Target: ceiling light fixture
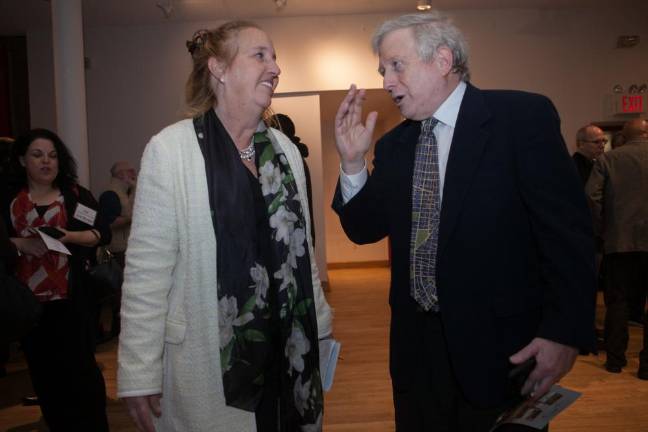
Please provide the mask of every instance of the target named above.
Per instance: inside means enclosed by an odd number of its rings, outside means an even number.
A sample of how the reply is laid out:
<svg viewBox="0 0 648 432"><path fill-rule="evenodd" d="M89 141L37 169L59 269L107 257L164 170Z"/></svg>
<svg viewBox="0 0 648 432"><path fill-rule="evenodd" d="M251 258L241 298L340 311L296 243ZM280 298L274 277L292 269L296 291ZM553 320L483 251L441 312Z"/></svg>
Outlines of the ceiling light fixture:
<svg viewBox="0 0 648 432"><path fill-rule="evenodd" d="M277 9L281 9L286 6L287 0L274 0L274 2L276 6Z"/></svg>
<svg viewBox="0 0 648 432"><path fill-rule="evenodd" d="M431 0L417 0L417 7L416 5L417 10L422 11L426 11L432 9Z"/></svg>

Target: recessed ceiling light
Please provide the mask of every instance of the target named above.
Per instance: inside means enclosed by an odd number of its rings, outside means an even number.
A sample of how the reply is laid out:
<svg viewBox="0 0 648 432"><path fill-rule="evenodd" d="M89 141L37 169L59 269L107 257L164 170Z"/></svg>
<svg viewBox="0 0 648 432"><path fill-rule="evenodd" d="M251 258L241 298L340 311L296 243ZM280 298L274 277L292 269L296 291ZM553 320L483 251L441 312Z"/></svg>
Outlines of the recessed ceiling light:
<svg viewBox="0 0 648 432"><path fill-rule="evenodd" d="M431 4L431 0L418 0L417 3L417 10L422 11L430 10L432 8Z"/></svg>

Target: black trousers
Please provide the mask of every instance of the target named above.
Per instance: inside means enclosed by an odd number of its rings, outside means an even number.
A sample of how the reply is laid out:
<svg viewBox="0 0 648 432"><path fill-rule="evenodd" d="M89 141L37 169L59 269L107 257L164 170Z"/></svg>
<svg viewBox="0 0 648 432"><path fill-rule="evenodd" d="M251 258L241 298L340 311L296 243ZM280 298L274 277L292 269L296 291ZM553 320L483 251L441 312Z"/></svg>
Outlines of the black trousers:
<svg viewBox="0 0 648 432"><path fill-rule="evenodd" d="M605 325L605 340L607 356L607 363L612 366L624 367L626 363L625 353L627 349L629 336L627 323L629 310L628 305L629 295L639 293L644 299L648 293L648 252L629 252L625 253L614 253L606 255L606 277L604 297L606 306ZM648 369L648 318L644 313L643 348L640 354L640 369Z"/></svg>
<svg viewBox="0 0 648 432"><path fill-rule="evenodd" d="M43 313L39 324L23 339L22 343L34 389L39 399L42 413L50 431L94 431L99 432L108 431L108 424L106 414L106 401L104 380L95 360L87 322L81 318L70 300L59 300L44 303Z"/></svg>
<svg viewBox="0 0 648 432"><path fill-rule="evenodd" d="M419 312L423 338L422 344L425 348L423 361L415 363L422 366L420 371L421 381L416 388L405 391L395 388L393 393L395 412L396 432L488 432L502 412L507 408L507 404L493 408L483 408L475 407L465 399L457 383L450 361L442 323L438 314ZM516 425L506 425L497 431L536 431L538 430Z"/></svg>

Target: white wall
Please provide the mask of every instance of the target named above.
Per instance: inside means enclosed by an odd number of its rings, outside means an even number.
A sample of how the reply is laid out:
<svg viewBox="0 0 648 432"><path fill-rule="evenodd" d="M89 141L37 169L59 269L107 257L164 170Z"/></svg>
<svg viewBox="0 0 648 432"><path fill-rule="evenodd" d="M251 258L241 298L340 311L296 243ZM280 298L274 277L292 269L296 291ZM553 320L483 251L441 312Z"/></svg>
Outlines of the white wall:
<svg viewBox="0 0 648 432"><path fill-rule="evenodd" d="M301 142L307 145L309 152L306 162L308 166L312 183L313 221L315 232L315 254L321 281L328 281L326 248L324 211L323 178L321 129L320 122L320 102L318 94L297 96L275 97L272 104L272 108L275 113L282 113L288 115L295 125L295 135L300 137Z"/></svg>
<svg viewBox="0 0 648 432"><path fill-rule="evenodd" d="M466 35L471 47L472 82L481 88L516 88L545 94L553 100L563 120L563 134L571 148L576 129L590 121L616 120L603 104L613 85L648 81L648 2L639 8L614 9L610 8L562 10L478 10L449 12ZM86 28L86 55L92 61L86 79L90 152L91 186L94 192L100 191L112 161L126 159L137 163L144 146L150 137L163 127L181 117L184 83L189 71L190 60L184 44L196 28L213 27L220 23L186 23L139 27ZM381 80L376 71L377 63L369 47L369 39L374 28L388 16L382 15L357 15L351 16L283 18L257 21L273 38L282 70L279 93L345 89L352 81L369 88L381 88ZM39 30L28 35L32 121L33 126L54 126L51 55L47 33ZM641 35L642 43L633 49L615 49L616 38L623 33Z"/></svg>

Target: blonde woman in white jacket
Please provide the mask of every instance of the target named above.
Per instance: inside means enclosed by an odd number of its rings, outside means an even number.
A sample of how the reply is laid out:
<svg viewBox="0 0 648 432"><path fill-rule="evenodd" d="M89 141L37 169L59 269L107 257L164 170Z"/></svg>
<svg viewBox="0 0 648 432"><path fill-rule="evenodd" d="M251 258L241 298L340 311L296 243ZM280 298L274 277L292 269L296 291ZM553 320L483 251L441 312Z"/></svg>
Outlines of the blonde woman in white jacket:
<svg viewBox="0 0 648 432"><path fill-rule="evenodd" d="M321 288L313 252L304 171L299 151L283 133L264 126L261 117L269 106L280 72L270 38L252 22L229 22L214 30L197 32L187 45L193 57L193 70L187 83L187 102L193 118L169 126L152 138L143 154L127 255L122 307L122 330L119 349L118 395L125 400L139 431L321 431L323 399L318 360L318 339L331 335L331 312Z"/></svg>

